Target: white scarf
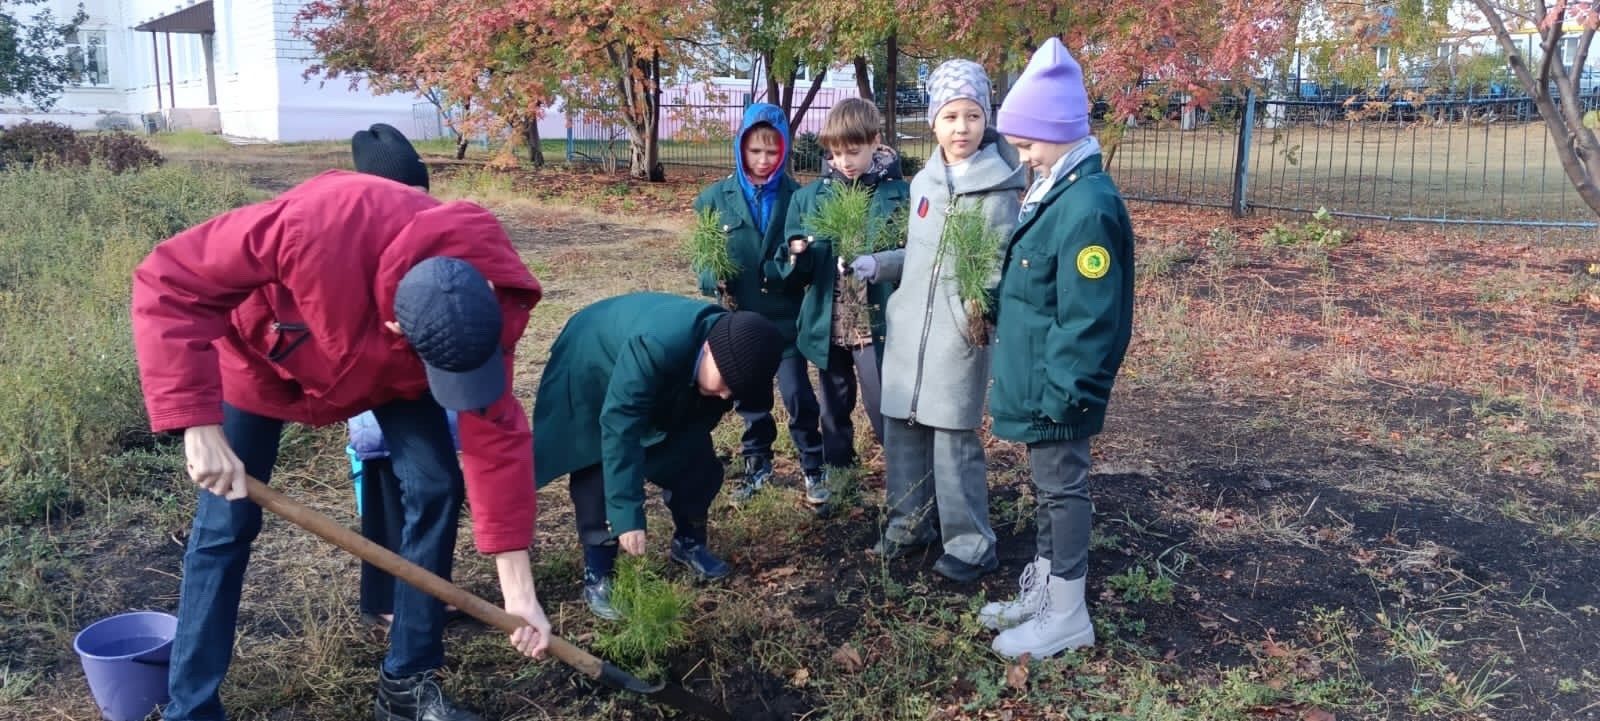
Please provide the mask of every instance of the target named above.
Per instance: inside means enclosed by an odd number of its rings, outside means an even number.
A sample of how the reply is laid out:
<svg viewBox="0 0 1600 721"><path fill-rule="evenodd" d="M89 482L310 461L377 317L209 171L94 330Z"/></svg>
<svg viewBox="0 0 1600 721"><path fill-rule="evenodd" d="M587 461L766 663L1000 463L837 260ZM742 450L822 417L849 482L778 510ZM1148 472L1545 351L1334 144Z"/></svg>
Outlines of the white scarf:
<svg viewBox="0 0 1600 721"><path fill-rule="evenodd" d="M1061 177L1089 157L1101 153L1101 147L1095 136L1088 136L1057 160L1050 173L1036 179L1026 195L1020 213L1025 215L1033 211Z"/></svg>

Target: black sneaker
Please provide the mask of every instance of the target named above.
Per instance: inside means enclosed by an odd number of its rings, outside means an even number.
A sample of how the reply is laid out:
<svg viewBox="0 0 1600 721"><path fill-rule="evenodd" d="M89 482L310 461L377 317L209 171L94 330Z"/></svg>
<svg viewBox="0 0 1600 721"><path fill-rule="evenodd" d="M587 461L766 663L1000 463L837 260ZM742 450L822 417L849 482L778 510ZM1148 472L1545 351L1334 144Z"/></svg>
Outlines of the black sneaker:
<svg viewBox="0 0 1600 721"><path fill-rule="evenodd" d="M375 703L374 716L375 721L483 721L480 716L457 706L446 697L439 685L434 671L430 670L406 677L395 678L380 669L380 682Z"/></svg>
<svg viewBox="0 0 1600 721"><path fill-rule="evenodd" d="M991 557L987 563L980 565L969 564L948 554L944 554L934 563L933 570L937 573L953 581L961 583L970 583L998 568L998 559Z"/></svg>
<svg viewBox="0 0 1600 721"><path fill-rule="evenodd" d="M732 493L732 499L734 503L743 503L749 501L757 492L763 488L773 475L773 469L770 457L762 455L750 455L743 458L744 470L744 475L738 482Z"/></svg>
<svg viewBox="0 0 1600 721"><path fill-rule="evenodd" d="M686 566L702 581L716 580L728 576L732 567L709 551L705 544L697 540L683 537L674 537L669 554L671 560Z"/></svg>

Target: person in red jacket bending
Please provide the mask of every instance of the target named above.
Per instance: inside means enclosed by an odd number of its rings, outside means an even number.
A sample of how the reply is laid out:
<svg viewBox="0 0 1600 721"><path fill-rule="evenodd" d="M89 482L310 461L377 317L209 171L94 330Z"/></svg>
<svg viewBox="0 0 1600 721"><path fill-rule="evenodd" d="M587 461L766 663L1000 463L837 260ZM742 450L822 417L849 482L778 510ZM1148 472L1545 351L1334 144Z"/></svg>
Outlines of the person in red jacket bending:
<svg viewBox="0 0 1600 721"><path fill-rule="evenodd" d="M230 663L244 571L261 522L261 508L246 499L245 474L269 481L285 422L325 426L372 409L387 440L406 511L401 556L448 578L463 486L472 507L477 550L495 558L507 611L529 622L509 638L518 651L537 658L547 648L550 625L537 598L528 555L536 511L530 419L511 391L511 354L542 291L491 212L467 202L442 203L417 189L373 175L330 170L269 201L228 212L160 243L134 272L132 318L143 392L153 431L183 431L188 473L202 487L184 565L165 717L170 721L223 721L218 688ZM444 697L434 673L443 663L444 605L406 584L398 584L388 653L381 666L375 713L377 721L475 721L478 717ZM445 408L459 411L461 458L458 466Z"/></svg>

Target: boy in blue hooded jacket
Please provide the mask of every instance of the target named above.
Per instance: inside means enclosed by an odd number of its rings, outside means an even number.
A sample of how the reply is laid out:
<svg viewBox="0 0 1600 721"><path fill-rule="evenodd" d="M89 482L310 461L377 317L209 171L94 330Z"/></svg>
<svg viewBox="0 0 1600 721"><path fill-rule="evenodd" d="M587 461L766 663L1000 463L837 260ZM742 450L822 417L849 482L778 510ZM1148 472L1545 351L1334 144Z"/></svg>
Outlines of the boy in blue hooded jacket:
<svg viewBox="0 0 1600 721"><path fill-rule="evenodd" d="M773 265L779 249L784 246L783 231L791 197L799 185L787 175L788 123L782 109L764 102L747 107L735 143L735 172L704 189L693 204L696 213L715 208L727 238L729 253L740 272L728 280L719 282L707 271L699 275L702 294L729 299L737 309L757 312L779 328L787 345L777 375L780 394L789 417L788 428L799 453L808 502L819 505L828 501L823 479L823 448L819 422L819 405L808 377L806 361L796 348L797 320L805 289L803 282L787 280ZM735 408L746 423L741 448L745 476L733 492L735 501L746 500L772 476L772 446L778 433L770 410L750 410L736 404Z"/></svg>

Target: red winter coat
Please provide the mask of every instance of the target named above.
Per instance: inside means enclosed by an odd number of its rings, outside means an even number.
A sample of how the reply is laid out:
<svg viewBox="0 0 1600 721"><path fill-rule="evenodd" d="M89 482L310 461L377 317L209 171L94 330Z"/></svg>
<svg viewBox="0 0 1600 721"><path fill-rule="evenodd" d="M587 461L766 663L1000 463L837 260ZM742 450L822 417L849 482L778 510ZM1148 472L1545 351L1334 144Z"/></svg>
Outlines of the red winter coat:
<svg viewBox="0 0 1600 721"><path fill-rule="evenodd" d="M512 353L542 292L538 282L525 267L495 216L467 202L442 203L420 191L370 175L331 170L269 201L228 212L160 243L134 272L132 321L144 395L154 432L221 423L223 401L257 415L314 425L332 424L397 399L416 399L429 391L423 364L404 338L388 331L398 281L417 262L436 255L465 259L494 284L503 314L502 345L510 378ZM479 552L490 554L526 548L530 544L536 509L530 424L508 381L506 394L484 413L460 413L461 457Z"/></svg>

